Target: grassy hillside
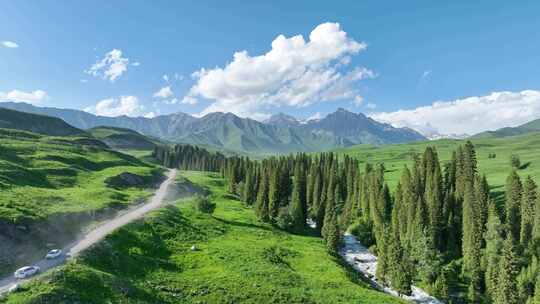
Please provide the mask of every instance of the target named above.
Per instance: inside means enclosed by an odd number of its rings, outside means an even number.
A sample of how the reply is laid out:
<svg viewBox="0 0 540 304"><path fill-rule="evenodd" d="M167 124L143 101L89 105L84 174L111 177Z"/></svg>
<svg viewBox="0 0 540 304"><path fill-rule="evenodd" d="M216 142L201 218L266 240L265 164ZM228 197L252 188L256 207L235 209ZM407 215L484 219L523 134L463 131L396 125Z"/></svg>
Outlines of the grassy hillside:
<svg viewBox="0 0 540 304"><path fill-rule="evenodd" d="M480 133L474 136L474 138L499 138L511 136L522 135L534 132L540 132L540 119L538 119L516 127L510 127L502 128L498 130L494 131L488 131Z"/></svg>
<svg viewBox="0 0 540 304"><path fill-rule="evenodd" d="M130 129L104 126L100 126L87 130L91 135L107 144L111 148L117 149L152 150L159 141L148 137Z"/></svg>
<svg viewBox="0 0 540 304"><path fill-rule="evenodd" d="M154 181L159 173L155 166L141 161L134 157L110 150L99 141L85 137L50 137L22 131L0 129L0 222L17 223L26 223L56 214L101 209L105 207L125 204L135 199L149 195L145 189ZM107 185L108 179L125 172L140 175L148 184L131 187L112 187Z"/></svg>
<svg viewBox="0 0 540 304"><path fill-rule="evenodd" d="M68 124L61 119L54 117L17 111L0 107L0 128L14 129L23 130L46 135L56 136L85 135L85 132Z"/></svg>
<svg viewBox="0 0 540 304"><path fill-rule="evenodd" d="M163 303L382 303L405 303L400 300L370 289L351 272L332 257L327 254L321 238L305 235L292 235L258 222L252 210L226 194L223 180L214 174L187 172L184 176L194 183L206 187L211 193L211 200L217 203L217 208L213 216L202 214L194 210L190 202L181 202L158 211L145 219L129 225L112 234L76 261L24 287L23 291L10 295L3 303ZM192 245L198 247L197 251L189 250Z"/></svg>
<svg viewBox="0 0 540 304"><path fill-rule="evenodd" d="M522 169L518 171L521 176L531 175L540 183L540 133L530 133L524 135L500 138L475 138L471 139L476 148L479 170L487 175L488 181L494 189L495 193L503 191L505 180L512 169L510 162L510 155L515 154L521 157ZM401 170L405 164L410 166L412 153L422 153L427 145L436 147L441 160L446 161L450 159L452 151L456 149L458 145L463 144L466 140L453 140L445 139L441 140L377 147L366 145L360 145L338 150L338 153L354 156L363 162L378 163L384 163L387 169L386 178L391 186L395 186L401 174ZM488 158L489 154L496 154L496 158Z"/></svg>

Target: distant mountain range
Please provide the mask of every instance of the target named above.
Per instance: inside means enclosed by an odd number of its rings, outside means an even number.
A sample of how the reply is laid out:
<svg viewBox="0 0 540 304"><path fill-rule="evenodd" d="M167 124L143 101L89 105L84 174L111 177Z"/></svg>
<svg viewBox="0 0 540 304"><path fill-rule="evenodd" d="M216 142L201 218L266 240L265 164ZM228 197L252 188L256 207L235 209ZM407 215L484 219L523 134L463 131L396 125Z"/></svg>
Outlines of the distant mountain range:
<svg viewBox="0 0 540 304"><path fill-rule="evenodd" d="M60 118L72 126L82 129L89 129L101 126L131 129L145 135L173 142L194 144L234 152L269 153L284 153L302 151L323 151L358 144L372 144L376 145L402 143L427 139L423 135L409 128L395 128L388 124L378 122L360 113L353 113L341 108L321 119L305 121L300 121L293 117L282 113L273 116L265 122L261 122L247 118L242 118L230 113L211 113L199 118L183 113L164 115L151 118L122 116L114 117L99 116L79 110L38 107L25 103L5 102L0 103L0 107L31 113L47 115Z"/></svg>

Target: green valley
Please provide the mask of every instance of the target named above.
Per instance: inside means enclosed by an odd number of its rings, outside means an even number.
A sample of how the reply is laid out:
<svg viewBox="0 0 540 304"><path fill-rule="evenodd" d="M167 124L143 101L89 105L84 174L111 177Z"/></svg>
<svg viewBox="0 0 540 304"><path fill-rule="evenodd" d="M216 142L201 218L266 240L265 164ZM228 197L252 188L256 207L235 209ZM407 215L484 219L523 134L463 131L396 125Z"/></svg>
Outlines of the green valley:
<svg viewBox="0 0 540 304"><path fill-rule="evenodd" d="M215 173L184 172L179 179L187 179L210 193L210 200L218 204L214 215L203 214L195 210L192 201L182 201L156 212L144 219L129 225L110 235L76 260L30 283L24 285L22 290L13 294L2 303L151 303L403 303L399 299L377 292L361 281L358 275L326 252L325 245L320 238L310 234L300 235L291 234L258 221L251 208L247 207L225 191L226 182Z"/></svg>

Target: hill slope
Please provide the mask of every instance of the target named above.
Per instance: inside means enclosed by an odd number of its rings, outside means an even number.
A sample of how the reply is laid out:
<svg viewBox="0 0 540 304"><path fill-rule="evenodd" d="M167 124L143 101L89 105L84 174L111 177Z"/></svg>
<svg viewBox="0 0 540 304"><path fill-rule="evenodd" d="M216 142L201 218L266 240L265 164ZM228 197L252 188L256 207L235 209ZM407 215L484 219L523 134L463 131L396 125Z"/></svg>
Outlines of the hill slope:
<svg viewBox="0 0 540 304"><path fill-rule="evenodd" d="M161 170L136 158L111 150L100 141L87 137L53 137L12 129L0 129L0 274L14 270L15 266L31 262L36 255L41 258L48 246L57 246L73 239L79 232L83 225L115 212L150 195L149 189L160 179Z"/></svg>
<svg viewBox="0 0 540 304"><path fill-rule="evenodd" d="M540 132L521 135L499 138L470 138L476 149L479 170L481 174L486 174L489 183L495 193L501 194L504 190L505 181L512 169L510 161L510 157L513 153L519 156L523 165L518 172L522 177L529 175L540 181L540 136ZM358 145L335 151L341 154L346 154L357 158L363 163L384 163L386 170L385 176L391 187L394 187L397 183L404 165L412 166L412 153L422 153L428 145L436 147L441 161L449 161L453 152L459 145L464 144L466 140L444 139L424 142L382 146ZM496 158L489 158L490 154L494 154Z"/></svg>
<svg viewBox="0 0 540 304"><path fill-rule="evenodd" d="M27 131L46 135L57 136L84 135L85 132L70 125L59 118L42 115L23 112L0 107L0 128L15 129Z"/></svg>
<svg viewBox="0 0 540 304"><path fill-rule="evenodd" d="M489 131L483 132L473 136L472 138L498 138L525 134L533 132L540 132L540 119L538 119L516 127L509 127L503 128L493 131Z"/></svg>
<svg viewBox="0 0 540 304"><path fill-rule="evenodd" d="M159 142L159 141L147 137L133 130L124 128L102 126L93 128L87 130L91 135L107 144L110 147L116 149L152 150Z"/></svg>
<svg viewBox="0 0 540 304"><path fill-rule="evenodd" d="M361 114L355 114L341 109L323 119L316 121L311 121L306 124L295 123L293 117L282 115L278 118L264 123L247 118L241 118L229 113L212 113L199 118L182 113L158 116L153 118L118 116L120 117L103 117L80 111L51 108L41 108L22 103L5 102L2 106L33 113L40 113L59 117L77 127L85 129L101 126L107 126L129 128L147 136L155 137L174 142L194 144L239 152L244 152L261 154L276 153L285 153L303 151L323 151L339 147L344 147L360 143L382 144L407 142L426 139L414 130L394 128L386 124L379 123Z"/></svg>
<svg viewBox="0 0 540 304"><path fill-rule="evenodd" d="M181 202L163 209L140 221L129 225L115 232L76 261L34 282L8 297L6 303L104 303L324 303L406 303L401 300L371 289L359 279L356 273L343 266L333 257L327 254L325 246L320 237L290 234L259 222L250 208L226 195L225 181L215 174L183 172L194 184L211 190L211 200L218 205L212 216L196 212L190 202ZM198 250L189 250L194 244Z"/></svg>

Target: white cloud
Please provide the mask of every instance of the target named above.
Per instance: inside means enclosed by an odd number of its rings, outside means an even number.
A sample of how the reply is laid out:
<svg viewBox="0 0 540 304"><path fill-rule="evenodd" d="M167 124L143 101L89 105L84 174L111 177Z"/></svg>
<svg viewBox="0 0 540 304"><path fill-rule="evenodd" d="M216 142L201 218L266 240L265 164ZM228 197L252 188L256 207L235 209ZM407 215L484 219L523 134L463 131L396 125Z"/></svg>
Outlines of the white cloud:
<svg viewBox="0 0 540 304"><path fill-rule="evenodd" d="M18 48L19 46L18 44L12 41L2 41L1 43L4 47L11 48Z"/></svg>
<svg viewBox="0 0 540 304"><path fill-rule="evenodd" d="M106 56L94 64L85 72L95 77L100 77L104 79L108 79L109 81L113 82L121 76L126 71L129 64L129 59L122 56L122 50L114 49L104 55Z"/></svg>
<svg viewBox="0 0 540 304"><path fill-rule="evenodd" d="M289 38L280 35L272 41L270 51L262 55L252 56L246 51L235 52L232 61L222 68L204 69L195 72L191 75L196 81L183 101L192 101L198 98L208 99L212 102L201 114L218 111L235 113L242 116L263 117L268 115L262 112L270 106L279 106L301 107L320 102L346 98L352 98L358 94L352 85L361 79L375 76L373 72L364 68L357 68L350 71L343 71L351 62L349 57L367 49L367 44L350 39L337 23L322 23L311 32L307 42L300 34Z"/></svg>
<svg viewBox="0 0 540 304"><path fill-rule="evenodd" d="M134 66L140 66L141 63L139 62L135 62L130 65Z"/></svg>
<svg viewBox="0 0 540 304"><path fill-rule="evenodd" d="M168 98L174 95L174 94L170 86L167 86L162 88L155 93L154 92L153 97L164 98Z"/></svg>
<svg viewBox="0 0 540 304"><path fill-rule="evenodd" d="M420 78L420 81L424 81L425 80L431 76L432 72L431 70L427 70L423 72Z"/></svg>
<svg viewBox="0 0 540 304"><path fill-rule="evenodd" d="M33 104L37 104L43 101L48 98L47 92L40 90L36 90L32 92L26 92L17 90L13 90L7 93L0 92L0 100L12 101L25 102Z"/></svg>
<svg viewBox="0 0 540 304"><path fill-rule="evenodd" d="M196 98L189 96L184 97L181 101L182 104L185 104L194 105L198 103L198 100Z"/></svg>
<svg viewBox="0 0 540 304"><path fill-rule="evenodd" d="M316 112L316 113L307 118L306 121L314 120L318 120L322 118L322 114L320 112Z"/></svg>
<svg viewBox="0 0 540 304"><path fill-rule="evenodd" d="M438 101L429 106L424 106L409 110L401 110L394 112L385 112L372 114L371 117L377 120L387 122L398 127L406 126L415 129L424 134L434 133L447 134L474 134L488 130L493 130L505 127L517 126L540 117L540 91L526 90L519 92L495 92L485 96L471 97L450 101Z"/></svg>
<svg viewBox="0 0 540 304"><path fill-rule="evenodd" d="M150 112L144 115L143 117L148 118L152 118L156 117L156 113L152 111L153 112Z"/></svg>
<svg viewBox="0 0 540 304"><path fill-rule="evenodd" d="M363 104L364 100L364 98L362 96L358 95L354 97L353 103L357 106L361 106Z"/></svg>
<svg viewBox="0 0 540 304"><path fill-rule="evenodd" d="M162 77L164 81L168 83L169 81L169 76L166 74L165 73Z"/></svg>
<svg viewBox="0 0 540 304"><path fill-rule="evenodd" d="M145 113L145 107L139 103L138 97L132 96L121 96L118 98L110 98L99 101L95 106L85 108L85 111L98 115L103 116L108 116L112 117L124 115L133 117L138 116L143 116L151 113Z"/></svg>
<svg viewBox="0 0 540 304"><path fill-rule="evenodd" d="M376 108L378 106L374 103L367 103L366 106L367 108L372 110Z"/></svg>

